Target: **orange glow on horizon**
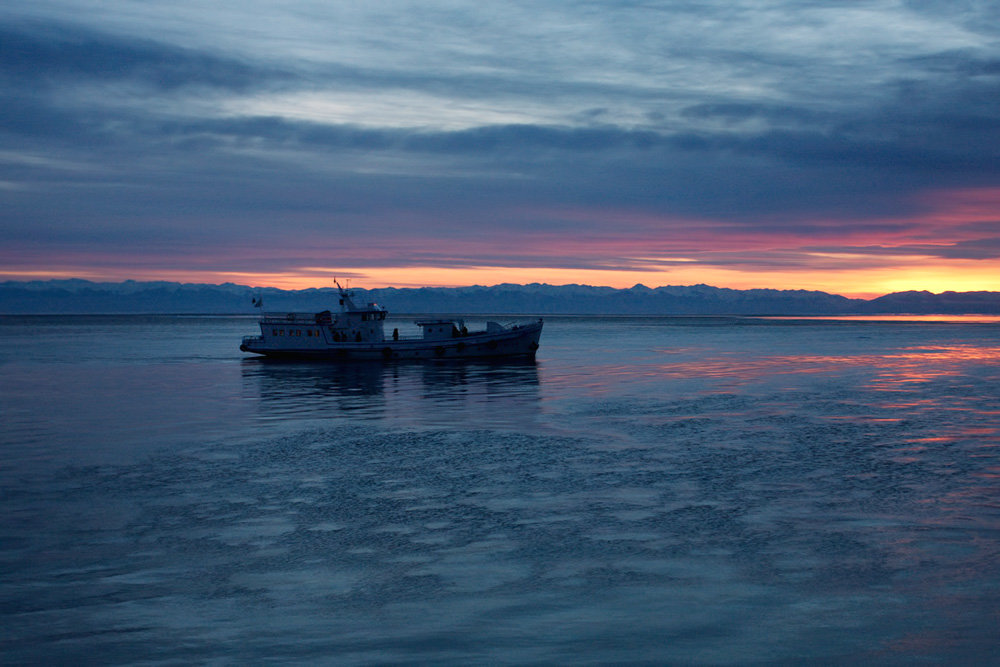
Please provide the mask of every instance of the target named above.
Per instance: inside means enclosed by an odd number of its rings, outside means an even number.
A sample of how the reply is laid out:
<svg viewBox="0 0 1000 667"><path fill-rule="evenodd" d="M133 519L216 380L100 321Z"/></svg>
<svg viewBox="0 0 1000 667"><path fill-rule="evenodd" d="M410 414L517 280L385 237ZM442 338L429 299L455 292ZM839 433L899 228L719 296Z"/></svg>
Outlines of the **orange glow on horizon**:
<svg viewBox="0 0 1000 667"><path fill-rule="evenodd" d="M193 249L184 245L176 257L167 253L122 253L80 250L62 259L58 250L49 256L7 249L6 266L0 263L0 280L38 280L79 278L97 282L158 281L217 284L229 282L251 286L302 289L331 286L335 277L361 287L452 287L509 283L582 284L626 289L640 283L649 287L704 284L734 289L814 290L856 298L870 298L901 291L1000 291L1000 270L987 244L980 259L941 257L952 247L958 256L974 248L977 239L994 236L991 227L1000 216L1000 188L926 191L914 198L924 209L916 215L871 219L858 226L836 220L801 220L802 232L789 223L777 223L767 231L729 221L669 218L628 210L564 209L533 212L541 218L579 224L579 230L571 234L549 230L480 238L467 235L453 240L402 234L363 246L361 238L335 248L323 234L304 240L303 247L279 245L271 250L249 242L222 248ZM355 257L360 266L328 266L313 257ZM488 257L475 266L455 264L475 257ZM582 266L587 268L552 267L548 262ZM239 270L216 269L226 264ZM254 270L255 266L280 267Z"/></svg>
<svg viewBox="0 0 1000 667"><path fill-rule="evenodd" d="M893 266L840 272L834 271L813 272L793 269L760 271L721 268L690 263L634 271L612 270L487 266L467 268L419 267L342 267L338 268L312 267L291 271L270 273L171 269L138 271L118 268L104 270L78 267L40 271L12 271L0 269L0 280L40 280L78 278L100 282L118 282L127 280L217 284L228 282L257 287L273 287L291 290L333 286L334 277L363 288L398 287L455 287L480 285L544 283L554 285L576 284L628 288L640 283L649 287L703 284L732 289L792 289L815 290L856 298L872 298L897 291L922 290L938 293L946 291L1000 291L1000 273L980 262L955 260L932 262L894 258Z"/></svg>

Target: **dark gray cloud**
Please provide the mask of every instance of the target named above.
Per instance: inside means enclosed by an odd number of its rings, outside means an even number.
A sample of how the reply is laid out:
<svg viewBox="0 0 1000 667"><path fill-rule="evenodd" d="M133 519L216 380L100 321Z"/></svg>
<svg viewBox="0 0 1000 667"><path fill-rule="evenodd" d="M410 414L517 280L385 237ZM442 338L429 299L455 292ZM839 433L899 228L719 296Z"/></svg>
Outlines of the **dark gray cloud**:
<svg viewBox="0 0 1000 667"><path fill-rule="evenodd" d="M111 35L76 25L57 23L16 22L0 25L0 75L8 85L41 87L71 84L76 85L90 81L124 81L165 90L201 86L241 92L260 85L262 80L272 80L280 74L236 60L150 40Z"/></svg>

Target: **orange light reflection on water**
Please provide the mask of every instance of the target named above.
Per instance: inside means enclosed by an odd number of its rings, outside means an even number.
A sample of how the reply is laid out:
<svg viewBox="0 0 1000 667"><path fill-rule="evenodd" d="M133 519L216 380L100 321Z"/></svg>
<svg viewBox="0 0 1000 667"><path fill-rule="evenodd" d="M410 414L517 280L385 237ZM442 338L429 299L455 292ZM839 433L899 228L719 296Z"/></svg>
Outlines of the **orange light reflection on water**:
<svg viewBox="0 0 1000 667"><path fill-rule="evenodd" d="M797 320L820 321L849 321L872 322L909 322L976 323L991 324L1000 323L1000 315L972 314L882 314L878 315L842 315L820 316L770 316L758 318L769 320Z"/></svg>

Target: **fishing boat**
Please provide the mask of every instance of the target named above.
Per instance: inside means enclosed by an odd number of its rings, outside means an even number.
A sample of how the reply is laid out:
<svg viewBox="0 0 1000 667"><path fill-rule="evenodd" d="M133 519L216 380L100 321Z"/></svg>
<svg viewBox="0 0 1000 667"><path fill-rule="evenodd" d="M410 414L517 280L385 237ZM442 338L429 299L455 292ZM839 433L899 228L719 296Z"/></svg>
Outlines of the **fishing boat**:
<svg viewBox="0 0 1000 667"><path fill-rule="evenodd" d="M375 302L361 307L354 302L354 292L335 282L339 292L339 313L329 310L313 313L264 314L260 298L253 302L262 309L259 336L245 336L240 346L241 351L271 357L340 361L385 360L508 358L535 358L543 325L542 319L505 325L494 321L487 321L484 330L469 331L462 319L430 318L415 321L421 332L420 336L401 336L397 327L387 337L383 327L389 311Z"/></svg>

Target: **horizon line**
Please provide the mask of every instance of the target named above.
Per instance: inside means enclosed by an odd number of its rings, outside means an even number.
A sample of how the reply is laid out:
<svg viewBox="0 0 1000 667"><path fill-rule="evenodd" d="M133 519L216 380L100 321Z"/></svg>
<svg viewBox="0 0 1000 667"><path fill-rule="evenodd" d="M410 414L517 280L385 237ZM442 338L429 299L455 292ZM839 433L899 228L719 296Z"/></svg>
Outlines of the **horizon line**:
<svg viewBox="0 0 1000 667"><path fill-rule="evenodd" d="M637 283L629 287L615 287L608 285L596 285L584 283L570 283L556 284L540 282L522 283L503 282L493 284L396 286L386 285L375 287L360 287L347 285L348 289L361 289L367 291L382 289L413 290L424 289L439 289L452 290L476 288L488 289L506 286L528 287L533 285L556 288L567 287L581 287L619 291L627 291L638 288L646 289L652 291L665 288L707 287L712 289L739 292L764 291L779 292L803 292L835 296L851 300L869 301L896 294L926 294L937 296L948 294L1000 294L1000 291L988 290L968 290L964 291L948 290L937 292L917 289L888 292L871 296L850 296L840 293L823 290L791 287L787 288L758 287L746 288L722 287L705 283L681 284L665 284L651 287L643 283ZM118 281L103 281L74 277L54 278L6 279L1 284L15 284L75 282L97 285L152 284L172 284L184 286L197 286L220 287L228 285L246 288L250 290L261 289L276 290L282 292L302 292L311 290L336 289L336 285L327 285L290 289L268 285L250 285L228 281L220 283L200 282L188 282L173 280L143 280L130 278Z"/></svg>

